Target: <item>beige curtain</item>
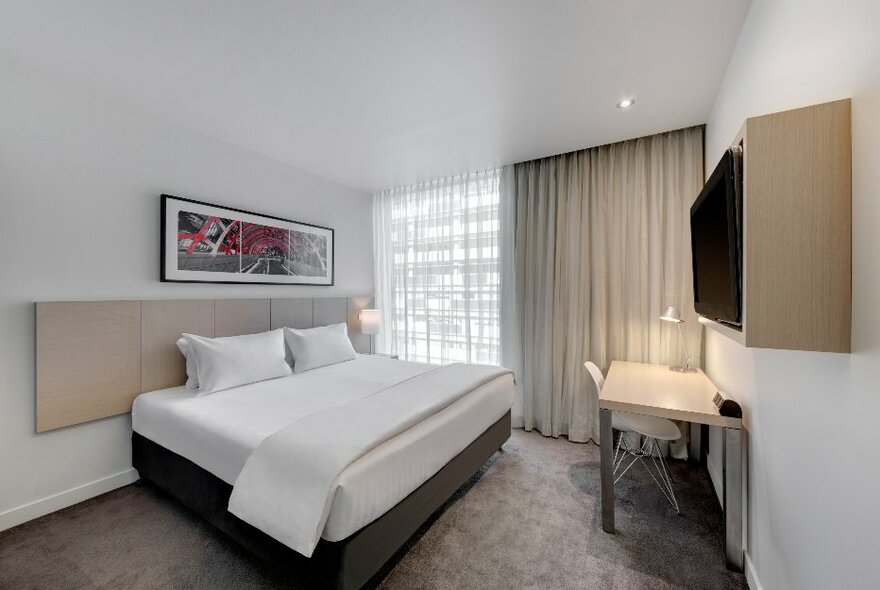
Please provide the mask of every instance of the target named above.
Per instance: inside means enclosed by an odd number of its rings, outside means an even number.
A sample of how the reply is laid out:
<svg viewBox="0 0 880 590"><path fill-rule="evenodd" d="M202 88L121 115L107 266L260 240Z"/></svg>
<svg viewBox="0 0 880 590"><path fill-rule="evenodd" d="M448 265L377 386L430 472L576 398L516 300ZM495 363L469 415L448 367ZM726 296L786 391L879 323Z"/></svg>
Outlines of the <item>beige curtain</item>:
<svg viewBox="0 0 880 590"><path fill-rule="evenodd" d="M693 308L689 230L689 209L703 182L703 129L696 127L508 166L501 175L501 201L502 363L517 372L518 388L514 411L514 424L552 436L567 435L572 441L598 440L597 400L583 362L590 359L606 371L613 359L658 363L680 363L683 354L676 326L657 319L667 305L676 305L682 310L686 337L694 361L698 363L701 333Z"/></svg>

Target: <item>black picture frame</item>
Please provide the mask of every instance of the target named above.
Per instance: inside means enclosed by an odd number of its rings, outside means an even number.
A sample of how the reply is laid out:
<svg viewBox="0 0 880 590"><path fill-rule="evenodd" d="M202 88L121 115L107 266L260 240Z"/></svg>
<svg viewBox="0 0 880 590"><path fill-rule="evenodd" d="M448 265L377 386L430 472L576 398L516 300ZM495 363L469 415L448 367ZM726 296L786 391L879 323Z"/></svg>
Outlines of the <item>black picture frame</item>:
<svg viewBox="0 0 880 590"><path fill-rule="evenodd" d="M162 193L160 201L160 281L182 283L302 285L309 286L333 286L335 282L335 229L237 208ZM200 231L187 235L187 252L181 252L182 224ZM296 249L295 240L307 240L309 247ZM262 253L250 254L256 246L263 249ZM201 219L209 222L198 228ZM249 240L248 233L258 235Z"/></svg>

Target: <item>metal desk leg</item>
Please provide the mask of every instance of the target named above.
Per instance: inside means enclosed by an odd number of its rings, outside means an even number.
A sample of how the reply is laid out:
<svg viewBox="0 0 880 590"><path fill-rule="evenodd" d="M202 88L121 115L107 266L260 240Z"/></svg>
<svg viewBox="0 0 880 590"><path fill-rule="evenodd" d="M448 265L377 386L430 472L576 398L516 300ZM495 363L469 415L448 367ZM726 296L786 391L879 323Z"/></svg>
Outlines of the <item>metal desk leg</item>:
<svg viewBox="0 0 880 590"><path fill-rule="evenodd" d="M723 447L724 492L725 542L725 553L727 568L739 572L743 571L744 554L743 549L743 509L742 486L743 482L742 473L743 466L742 445L742 430L734 428L724 428Z"/></svg>
<svg viewBox="0 0 880 590"><path fill-rule="evenodd" d="M615 533L613 464L613 452L612 411L607 409L600 409L600 457L601 497L602 529L608 533Z"/></svg>

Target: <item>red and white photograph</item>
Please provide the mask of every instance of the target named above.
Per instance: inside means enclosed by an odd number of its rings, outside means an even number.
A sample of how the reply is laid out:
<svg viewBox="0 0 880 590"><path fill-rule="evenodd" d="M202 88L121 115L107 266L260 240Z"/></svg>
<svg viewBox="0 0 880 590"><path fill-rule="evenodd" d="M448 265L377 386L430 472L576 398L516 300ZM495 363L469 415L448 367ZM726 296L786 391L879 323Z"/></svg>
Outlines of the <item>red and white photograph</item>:
<svg viewBox="0 0 880 590"><path fill-rule="evenodd" d="M171 196L162 195L162 237L163 241L162 280L184 282L229 282L333 285L333 248L334 230L327 228Z"/></svg>

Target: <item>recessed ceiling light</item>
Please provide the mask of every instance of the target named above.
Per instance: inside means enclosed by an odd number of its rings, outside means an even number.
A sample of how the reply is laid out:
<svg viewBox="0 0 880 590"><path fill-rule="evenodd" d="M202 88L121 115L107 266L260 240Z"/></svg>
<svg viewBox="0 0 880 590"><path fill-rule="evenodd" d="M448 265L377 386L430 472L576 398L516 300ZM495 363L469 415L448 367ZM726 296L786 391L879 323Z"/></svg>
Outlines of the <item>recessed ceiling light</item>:
<svg viewBox="0 0 880 590"><path fill-rule="evenodd" d="M636 101L632 98L625 98L618 102L615 106L619 109L627 109L633 106Z"/></svg>

